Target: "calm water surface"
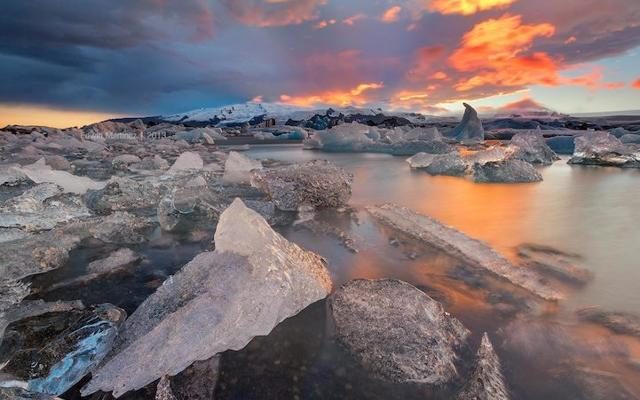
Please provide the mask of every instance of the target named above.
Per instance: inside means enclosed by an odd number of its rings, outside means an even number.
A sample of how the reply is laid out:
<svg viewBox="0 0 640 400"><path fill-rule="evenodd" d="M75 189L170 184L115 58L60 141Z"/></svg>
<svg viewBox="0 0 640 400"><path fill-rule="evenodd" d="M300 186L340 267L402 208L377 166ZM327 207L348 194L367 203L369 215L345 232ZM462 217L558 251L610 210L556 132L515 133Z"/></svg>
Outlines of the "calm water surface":
<svg viewBox="0 0 640 400"><path fill-rule="evenodd" d="M476 184L461 178L431 176L411 170L403 158L377 154L332 154L301 150L301 146L265 145L252 147L246 154L254 158L288 161L327 159L354 173L352 212L319 211L312 221L277 228L285 237L325 257L336 286L355 278L397 278L413 284L437 300L473 332L458 366L462 381L468 374L481 335L487 331L502 361L503 370L514 400L621 399L640 398L640 341L613 334L601 327L578 322L573 310L590 305L637 313L640 308L640 266L636 252L640 244L640 171L600 168L570 167L564 160L542 169L543 183L518 185ZM258 399L449 399L463 381L432 391L408 385L391 385L373 379L333 341L325 301L319 301L278 326L268 336L255 338L243 350L224 352L214 398L239 400ZM595 280L582 288L566 288L567 299L556 306L535 302L526 293L439 252L374 222L363 209L364 205L394 202L438 219L484 241L515 261L514 247L525 242L544 244L583 256L585 265L595 273ZM109 301L131 312L169 276L200 252L210 247L213 229L192 237L174 237L157 230L150 243L136 248L146 259L131 277L114 277L73 290L62 290L36 295L48 300L81 299L87 304ZM35 288L80 273L88 262L106 255L114 248L89 244L73 253L71 266L35 279ZM357 254L344 247L336 232L343 232L352 238ZM152 399L154 393L142 391L126 395L125 400ZM78 399L77 387L64 397Z"/></svg>

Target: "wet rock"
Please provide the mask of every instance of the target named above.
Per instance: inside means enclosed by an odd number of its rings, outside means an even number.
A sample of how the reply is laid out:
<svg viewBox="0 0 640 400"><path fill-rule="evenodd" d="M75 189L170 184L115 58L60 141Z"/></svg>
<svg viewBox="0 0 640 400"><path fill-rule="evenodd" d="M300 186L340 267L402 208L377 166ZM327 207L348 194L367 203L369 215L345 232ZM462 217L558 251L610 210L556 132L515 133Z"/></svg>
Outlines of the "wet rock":
<svg viewBox="0 0 640 400"><path fill-rule="evenodd" d="M167 189L163 183L149 180L138 181L125 177L112 177L101 190L89 190L85 196L85 201L88 207L99 214L107 214L113 211L124 211L150 208L154 208L158 203Z"/></svg>
<svg viewBox="0 0 640 400"><path fill-rule="evenodd" d="M6 200L0 207L0 228L18 228L28 231L33 231L53 229L57 225L77 218L86 217L91 215L79 197L71 195L63 195L63 189L55 184L43 183L25 191L22 195Z"/></svg>
<svg viewBox="0 0 640 400"><path fill-rule="evenodd" d="M416 383L437 385L449 382L457 375L455 364L458 350L462 347L470 333L459 321L445 312L440 304L418 289L404 282L396 280L355 280L342 286L330 297L329 304L330 314L334 323L337 340L359 361L361 365L377 377L387 381L401 383Z"/></svg>
<svg viewBox="0 0 640 400"><path fill-rule="evenodd" d="M470 378L464 388L456 395L456 399L461 400L508 400L510 397L501 370L500 360L495 352L487 334L485 333L482 338L481 343L476 356L476 366Z"/></svg>
<svg viewBox="0 0 640 400"><path fill-rule="evenodd" d="M412 168L423 169L431 175L438 175L461 176L467 173L469 165L456 151L451 153L443 154L435 154L419 153L407 160Z"/></svg>
<svg viewBox="0 0 640 400"><path fill-rule="evenodd" d="M631 149L614 136L606 132L589 132L575 138L575 151L568 164L596 165L601 166L611 166L627 168L640 168L640 155L632 153Z"/></svg>
<svg viewBox="0 0 640 400"><path fill-rule="evenodd" d="M449 136L454 138L462 144L467 144L482 143L484 140L484 129L475 109L468 104L464 103L465 111L462 120L459 125L457 125L449 135Z"/></svg>
<svg viewBox="0 0 640 400"><path fill-rule="evenodd" d="M3 369L3 371L27 382L27 390L54 395L59 395L65 392L97 366L111 348L119 327L127 316L124 311L109 304L95 306L83 311L71 311L66 314L65 329L53 337L48 337L40 332L37 326L31 326L28 331L23 331L30 326L26 325L15 327L19 332L27 334L23 341L26 346L19 349L14 349L13 354Z"/></svg>
<svg viewBox="0 0 640 400"><path fill-rule="evenodd" d="M0 387L0 400L62 400L60 398L46 394L34 392L29 391L25 389L16 387Z"/></svg>
<svg viewBox="0 0 640 400"><path fill-rule="evenodd" d="M234 184L250 184L251 180L251 170L262 170L263 167L260 161L251 159L237 152L233 151L229 153L229 154L226 160L224 169L223 182Z"/></svg>
<svg viewBox="0 0 640 400"><path fill-rule="evenodd" d="M524 261L527 264L553 274L565 280L580 284L585 284L593 279L593 274L587 269L579 265L580 261L580 257L574 254L563 252L548 246L533 244L523 244L517 247L518 254Z"/></svg>
<svg viewBox="0 0 640 400"><path fill-rule="evenodd" d="M252 185L268 193L278 209L285 211L295 211L303 207L324 208L336 208L345 206L351 196L351 187L354 176L326 161L312 161L302 164L289 165L253 172Z"/></svg>
<svg viewBox="0 0 640 400"><path fill-rule="evenodd" d="M510 156L511 158L525 161L532 164L537 164L550 165L555 161L560 159L546 143L541 133L533 131L534 132L521 133L514 135L510 142L510 146L513 152Z"/></svg>
<svg viewBox="0 0 640 400"><path fill-rule="evenodd" d="M566 155L573 155L575 148L574 136L556 136L549 138L545 139L546 144L557 154Z"/></svg>
<svg viewBox="0 0 640 400"><path fill-rule="evenodd" d="M88 190L98 190L105 186L106 182L98 182L86 177L77 176L65 171L54 170L49 166L45 164L44 158L33 164L20 168L20 171L26 175L31 180L36 183L52 183L62 187L65 192L77 194L83 194Z"/></svg>
<svg viewBox="0 0 640 400"><path fill-rule="evenodd" d="M473 178L476 183L526 183L542 181L542 176L532 165L527 162L520 160L511 159L497 162L488 162L484 164L474 164L473 169Z"/></svg>
<svg viewBox="0 0 640 400"><path fill-rule="evenodd" d="M56 283L46 288L47 292L65 287L79 285L84 285L92 281L105 276L122 273L133 272L129 270L142 258L137 253L127 248L123 248L111 253L108 257L94 261L88 264L84 274L73 278Z"/></svg>
<svg viewBox="0 0 640 400"><path fill-rule="evenodd" d="M291 243L272 230L263 218L236 199L220 218L215 235L216 252L201 253L168 280L136 310L126 322L110 357L93 375L93 379L81 390L85 396L99 390L112 393L117 397L130 390L141 388L166 375L175 375L189 367L194 361L208 359L216 354L229 349L237 350L243 348L254 336L267 334L281 321L297 313L308 305L327 296L331 289L331 280L322 258Z"/></svg>
<svg viewBox="0 0 640 400"><path fill-rule="evenodd" d="M453 228L442 224L434 219L414 212L406 208L391 204L386 204L381 206L371 206L366 209L376 218L383 223L445 252L470 266L481 268L498 276L546 300L557 300L562 297L560 293L543 283L542 278L533 271L525 268L519 268L515 266L485 243L472 238Z"/></svg>
<svg viewBox="0 0 640 400"><path fill-rule="evenodd" d="M178 174L196 170L200 170L204 167L204 163L202 159L198 153L190 152L184 152L178 157L174 163L170 168L168 172L170 174Z"/></svg>
<svg viewBox="0 0 640 400"><path fill-rule="evenodd" d="M579 310L577 314L580 319L604 326L605 327L616 333L633 336L640 338L640 317L628 313L608 311L597 307L590 307Z"/></svg>

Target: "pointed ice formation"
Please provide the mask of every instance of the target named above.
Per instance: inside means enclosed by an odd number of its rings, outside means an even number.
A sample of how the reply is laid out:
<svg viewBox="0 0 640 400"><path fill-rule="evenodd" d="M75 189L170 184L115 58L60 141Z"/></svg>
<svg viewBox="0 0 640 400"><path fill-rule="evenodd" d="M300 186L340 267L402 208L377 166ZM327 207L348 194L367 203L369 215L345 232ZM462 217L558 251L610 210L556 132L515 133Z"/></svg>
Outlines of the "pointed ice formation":
<svg viewBox="0 0 640 400"><path fill-rule="evenodd" d="M226 159L223 178L223 182L234 184L249 184L251 180L251 170L261 170L263 167L261 162L247 157L235 151L231 151Z"/></svg>
<svg viewBox="0 0 640 400"><path fill-rule="evenodd" d="M84 396L100 390L111 393L117 397L128 391L141 388L166 375L175 375L187 368L195 361L208 359L216 354L230 349L237 350L243 348L253 337L267 334L282 320L296 314L310 304L327 296L332 288L331 280L322 258L291 243L270 228L267 222L256 212L246 207L240 199L236 199L221 216L215 234L215 252L206 252L199 255L168 280L138 308L126 322L114 349L104 364L93 373L93 379L81 390Z"/></svg>
<svg viewBox="0 0 640 400"><path fill-rule="evenodd" d="M473 107L466 103L463 103L465 110L462 120L449 135L451 137L463 144L469 144L482 143L484 140L484 129L476 111Z"/></svg>
<svg viewBox="0 0 640 400"><path fill-rule="evenodd" d="M500 360L495 352L486 332L482 338L480 346L477 353L475 370L465 386L456 396L456 400L509 400L510 398L501 370Z"/></svg>
<svg viewBox="0 0 640 400"><path fill-rule="evenodd" d="M392 204L386 204L381 206L371 206L366 209L380 221L392 227L442 250L464 262L476 267L482 268L516 285L521 287L546 300L559 300L562 296L557 291L543 283L542 277L529 269L516 267L486 244L470 237L451 227L444 225L432 218L414 212L408 209Z"/></svg>

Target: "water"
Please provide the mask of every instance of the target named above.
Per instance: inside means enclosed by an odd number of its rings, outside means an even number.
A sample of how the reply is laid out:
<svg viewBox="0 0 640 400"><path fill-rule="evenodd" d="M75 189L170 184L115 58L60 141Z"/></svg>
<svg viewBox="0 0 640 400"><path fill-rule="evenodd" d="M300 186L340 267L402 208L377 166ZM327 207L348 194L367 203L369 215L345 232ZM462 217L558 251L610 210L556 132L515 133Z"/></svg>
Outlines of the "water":
<svg viewBox="0 0 640 400"><path fill-rule="evenodd" d="M595 272L595 281L568 299L568 306L600 305L613 309L634 312L640 309L640 263L636 249L640 242L640 171L612 168L569 166L565 159L541 170L544 181L536 184L478 184L456 177L431 176L423 172L411 170L404 158L378 154L333 154L302 150L299 146L262 146L253 148L246 154L255 158L269 158L286 161L302 161L321 158L330 160L355 174L352 204L360 206L390 202L405 206L435 218L489 244L508 257L514 257L514 247L525 242L550 245L561 250L579 254L584 258L585 266Z"/></svg>
<svg viewBox="0 0 640 400"><path fill-rule="evenodd" d="M640 397L640 348L638 340L613 334L601 327L578 322L572 311L588 305L599 305L608 309L635 312L640 309L640 269L634 251L640 240L640 171L569 166L563 160L541 170L545 182L525 185L476 184L461 178L431 176L411 170L403 158L379 154L329 154L302 150L300 146L269 145L252 147L246 154L255 158L288 161L327 159L351 171L355 175L352 200L353 212L322 211L316 214L313 223L303 223L277 228L285 237L327 258L329 268L336 286L355 278L397 278L413 284L437 300L472 331L472 336L458 367L462 378L467 374L482 333L487 331L502 361L504 373L514 399L624 399ZM223 353L215 399L449 399L461 381L434 391L408 385L391 385L374 380L332 340L325 301L318 302L278 326L269 336L256 338L243 350ZM583 256L584 264L595 273L595 280L583 287L566 287L567 299L556 306L536 302L521 290L471 268L442 253L373 221L362 207L391 201L431 216L485 242L516 262L514 247L525 242L544 244ZM130 312L170 274L211 244L212 231L200 237L174 237L156 232L153 244L134 248L147 258L131 277L113 277L81 288L55 291L42 296L48 300L80 298L88 304L109 301ZM71 267L36 278L36 287L82 272L87 262L102 257L115 248L88 243L72 254ZM127 395L125 399L153 399L153 392L142 391ZM353 240L356 254L347 247L337 233L342 232ZM64 397L77 399L77 390Z"/></svg>

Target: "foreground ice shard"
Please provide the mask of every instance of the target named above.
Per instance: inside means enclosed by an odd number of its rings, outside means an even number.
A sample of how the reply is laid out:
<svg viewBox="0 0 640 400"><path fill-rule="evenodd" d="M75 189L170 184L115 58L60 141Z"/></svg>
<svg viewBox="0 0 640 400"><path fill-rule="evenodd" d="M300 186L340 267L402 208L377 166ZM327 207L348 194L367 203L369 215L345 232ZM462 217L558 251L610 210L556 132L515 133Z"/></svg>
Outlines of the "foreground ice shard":
<svg viewBox="0 0 640 400"><path fill-rule="evenodd" d="M236 199L220 217L215 236L216 251L199 254L178 273L170 278L134 312L126 322L113 350L105 363L93 373L93 379L81 390L85 396L99 390L112 393L117 397L128 391L141 388L166 375L176 375L196 361L209 359L214 355L229 349L237 350L242 348L255 336L268 334L279 322L297 313L310 304L327 296L332 288L331 279L322 258L297 246L276 233L258 213L246 207L240 199Z"/></svg>
<svg viewBox="0 0 640 400"><path fill-rule="evenodd" d="M516 267L485 243L472 238L453 228L442 224L433 218L416 213L409 209L392 204L387 204L380 206L371 206L366 209L381 222L429 244L473 266L485 269L510 282L527 290L545 300L558 300L562 297L560 293L544 283L541 276L529 269Z"/></svg>

